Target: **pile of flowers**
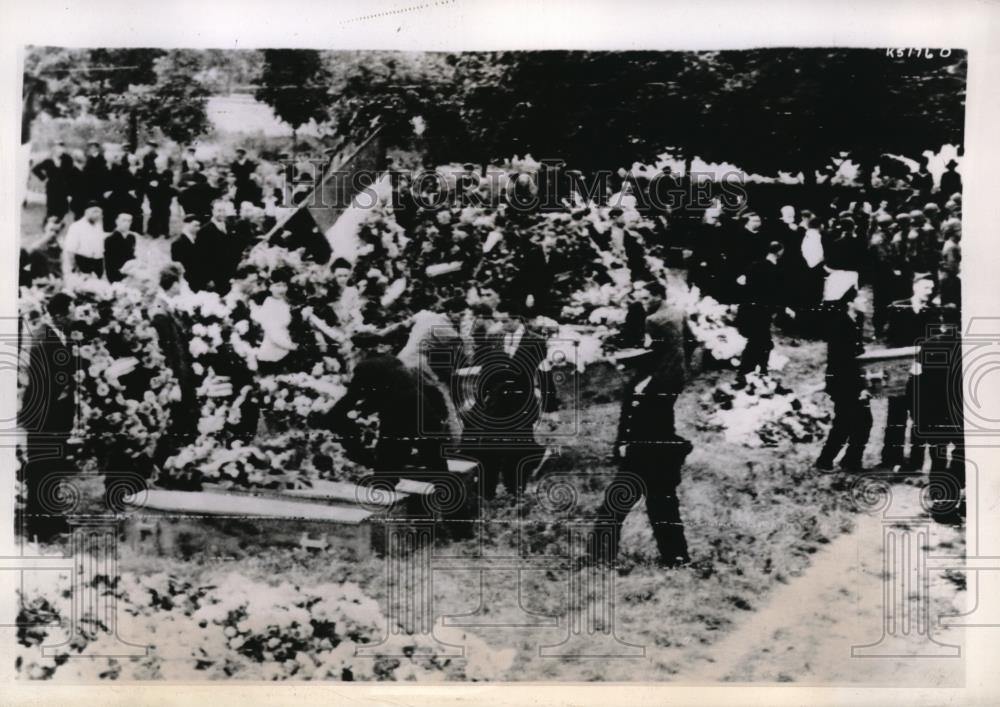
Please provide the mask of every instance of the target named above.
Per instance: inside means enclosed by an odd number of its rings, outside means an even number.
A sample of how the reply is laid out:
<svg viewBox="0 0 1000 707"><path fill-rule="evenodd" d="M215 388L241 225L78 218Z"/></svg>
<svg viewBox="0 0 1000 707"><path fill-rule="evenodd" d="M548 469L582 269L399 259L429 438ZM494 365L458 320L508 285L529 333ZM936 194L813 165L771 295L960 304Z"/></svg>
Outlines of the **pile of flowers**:
<svg viewBox="0 0 1000 707"><path fill-rule="evenodd" d="M89 612L78 619L76 631L69 630L70 589L31 587L21 599L16 666L19 674L30 679L49 679L75 682L98 680L205 680L227 678L254 680L390 680L501 679L512 663L513 651L495 651L478 638L449 628L442 640L465 646L466 658L438 656L422 637L413 636L408 657L357 655L359 647L375 645L388 630L388 622L377 602L366 596L355 582L330 582L303 588L286 581L276 585L247 579L246 575L228 571L193 579L160 572L149 576L95 577L91 582L103 596L117 600L118 627L109 627ZM131 658L108 658L122 652L111 628L123 639L151 646L146 656ZM40 646L58 646L54 656L42 657ZM68 587L68 575L60 579Z"/></svg>
<svg viewBox="0 0 1000 707"><path fill-rule="evenodd" d="M716 362L732 366L738 365L740 356L746 343L746 338L739 333L734 325L737 306L720 303L710 296L703 296L696 286L683 286L676 284L668 289L668 299L688 313L688 323L692 334L706 352Z"/></svg>
<svg viewBox="0 0 1000 707"><path fill-rule="evenodd" d="M701 429L722 431L727 441L753 448L782 446L789 443L812 442L823 438L828 428L829 413L809 398L800 398L774 378L753 373L746 376L746 385L739 389L732 383L723 383L702 398L701 403L705 414L700 425Z"/></svg>
<svg viewBox="0 0 1000 707"><path fill-rule="evenodd" d="M112 455L118 460L138 460L151 457L161 436L169 424L171 403L179 394L176 380L165 362L157 333L147 312L145 292L124 283L111 284L101 280L85 279L74 290L67 334L69 343L75 345L79 356L78 366L74 372L76 416L70 440L73 456L81 469L95 469L107 464ZM57 288L53 281L22 289L22 311L30 318L45 320L44 304ZM118 364L131 359L135 365L130 372L117 376Z"/></svg>

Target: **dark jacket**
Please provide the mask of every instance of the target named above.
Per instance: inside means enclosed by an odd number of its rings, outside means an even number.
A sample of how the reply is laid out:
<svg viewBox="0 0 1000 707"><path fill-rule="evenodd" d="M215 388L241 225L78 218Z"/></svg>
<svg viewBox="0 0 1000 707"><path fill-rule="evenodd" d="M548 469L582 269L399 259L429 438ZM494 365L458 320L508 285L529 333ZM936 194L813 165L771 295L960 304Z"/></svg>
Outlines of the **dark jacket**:
<svg viewBox="0 0 1000 707"><path fill-rule="evenodd" d="M784 278L784 273L778 265L765 258L751 265L747 277L744 296L738 310L736 322L738 330L745 336L761 333L765 328L769 331L771 321L774 314L782 305L787 295L787 284Z"/></svg>
<svg viewBox="0 0 1000 707"><path fill-rule="evenodd" d="M194 291L200 291L209 289L209 271L210 262L207 258L206 250L199 238L193 242L184 235L180 235L170 244L171 259L184 268L184 276L190 288Z"/></svg>
<svg viewBox="0 0 1000 707"><path fill-rule="evenodd" d="M910 299L902 299L890 304L888 310L886 340L889 347L898 347L917 346L925 339L935 333L934 328L941 323L941 314L938 309L930 305L925 306L920 312L913 312Z"/></svg>
<svg viewBox="0 0 1000 707"><path fill-rule="evenodd" d="M63 155L59 163L50 158L44 160L32 168L33 174L45 183L47 214L61 216L67 212L73 171L72 159L67 155Z"/></svg>
<svg viewBox="0 0 1000 707"><path fill-rule="evenodd" d="M473 364L481 367L474 399L475 413L469 417L466 429L470 434L502 438L508 435L519 437L531 436L534 426L542 412L551 412L559 407L551 372L540 370L540 366L547 356L547 343L544 338L525 329L512 356L504 350L505 333L490 336L474 355Z"/></svg>
<svg viewBox="0 0 1000 707"><path fill-rule="evenodd" d="M677 398L684 388L687 376L687 361L692 340L683 313L673 307L665 306L647 317L647 330L652 340L651 350L637 365L636 375L630 381L623 399L614 456L621 462L624 468L641 472L653 467L663 467L669 456L685 447L689 450L689 445L676 434L674 422L674 406ZM620 457L620 445L626 445L625 458ZM636 390L646 380L643 390Z"/></svg>
<svg viewBox="0 0 1000 707"><path fill-rule="evenodd" d="M355 368L346 393L320 421L323 426L339 434L350 457L379 471L398 471L410 465L438 471L445 468L442 446L449 429L447 404L438 388L429 381L423 379L419 372L410 370L394 355L377 355L360 361ZM354 409L365 415L377 413L379 422L377 443L371 456L365 456L361 447L356 424L347 416Z"/></svg>
<svg viewBox="0 0 1000 707"><path fill-rule="evenodd" d="M835 400L842 398L855 401L866 386L864 371L856 358L864 352L863 334L864 316L859 314L856 320L850 316L843 305L839 305L829 310L826 328L827 344L826 391Z"/></svg>
<svg viewBox="0 0 1000 707"><path fill-rule="evenodd" d="M29 377L23 392L22 405L19 414L19 424L28 434L65 435L72 431L76 410L75 382L74 375L80 365L74 346L62 342L54 330L47 325L41 325L29 354Z"/></svg>
<svg viewBox="0 0 1000 707"><path fill-rule="evenodd" d="M104 255L106 276L110 282L117 282L123 279L122 266L135 257L136 238L134 233L123 234L116 230L105 237L105 250Z"/></svg>

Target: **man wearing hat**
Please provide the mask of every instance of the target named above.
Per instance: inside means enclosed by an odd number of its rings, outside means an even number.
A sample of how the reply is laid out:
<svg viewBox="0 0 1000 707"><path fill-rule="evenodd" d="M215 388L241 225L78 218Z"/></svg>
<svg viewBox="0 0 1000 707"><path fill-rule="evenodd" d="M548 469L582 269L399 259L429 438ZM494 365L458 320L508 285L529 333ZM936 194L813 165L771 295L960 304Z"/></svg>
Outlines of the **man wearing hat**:
<svg viewBox="0 0 1000 707"><path fill-rule="evenodd" d="M940 183L939 195L946 200L950 198L956 193L962 192L962 180L961 176L956 170L958 163L953 159L947 163L945 171L941 174Z"/></svg>
<svg viewBox="0 0 1000 707"><path fill-rule="evenodd" d="M82 218L70 225L63 244L62 263L62 271L64 279L68 279L74 274L102 276L104 272L104 251L105 233L102 227L102 208L97 202L89 202Z"/></svg>
<svg viewBox="0 0 1000 707"><path fill-rule="evenodd" d="M644 303L647 309L646 331L652 343L647 354L630 360L635 374L626 388L613 456L618 461L619 471L606 489L592 536L588 543L588 554L593 561L612 563L617 555L622 524L630 511L643 495L646 499L646 508L662 562L668 568L688 563L689 559L676 489L681 480L680 471L692 447L691 442L675 434L674 405L685 385L690 336L684 312L666 303L666 289L658 282L650 282L644 289Z"/></svg>
<svg viewBox="0 0 1000 707"><path fill-rule="evenodd" d="M833 302L827 304L825 327L827 342L826 390L834 403L834 419L825 444L816 463L816 467L823 470L832 470L834 461L846 443L847 449L839 465L844 471L863 472L862 456L871 431L872 418L865 375L856 357L863 353L864 295L854 286L850 286Z"/></svg>
<svg viewBox="0 0 1000 707"><path fill-rule="evenodd" d="M890 304L886 337L889 348L917 346L935 331L941 321L941 311L930 302L934 291L934 283L928 273L918 273L913 276L912 295L909 299L899 300ZM918 382L917 378L921 372L919 366L915 365L907 382L905 395L889 397L885 432L880 465L886 469L905 468L918 471L923 466L923 443L915 425L910 431L910 459L904 465L904 449L907 425L913 409L913 398Z"/></svg>

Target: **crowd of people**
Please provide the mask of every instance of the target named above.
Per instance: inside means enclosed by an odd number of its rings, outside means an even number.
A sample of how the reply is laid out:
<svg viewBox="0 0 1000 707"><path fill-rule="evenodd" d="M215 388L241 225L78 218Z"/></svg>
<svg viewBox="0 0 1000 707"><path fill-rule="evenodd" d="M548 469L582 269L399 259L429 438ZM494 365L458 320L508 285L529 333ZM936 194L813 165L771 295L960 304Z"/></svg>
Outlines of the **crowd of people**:
<svg viewBox="0 0 1000 707"><path fill-rule="evenodd" d="M645 351L620 361L629 371L614 454L621 470L607 490L590 553L596 559L614 560L623 518L643 494L663 562L671 567L689 561L676 491L691 444L675 432L673 406L686 384L691 341L684 314L671 303L646 257L678 249L690 283L718 301L737 306L736 325L747 340L736 375L740 385L752 374L767 374L776 324L792 336L828 339L827 389L834 403L834 422L815 466L828 471L846 445L841 468L857 473L871 429L871 387L858 356L873 335L892 347L955 345L960 296L961 191L951 164L936 189L918 172L895 203L864 200L807 210L785 205L773 219L745 210L732 213L715 206L707 208L697 228L680 229L667 211L654 213L641 227L591 231L594 251L575 261L567 244L541 230L521 245L505 271L463 293L427 302L403 322L358 332L355 343L361 354L343 400L315 422L340 434L349 449L360 436L355 420L373 413L379 420L378 442L366 459L379 479L394 480L408 465L444 471L442 440L460 441L464 452L481 462L484 498L493 499L501 479L508 492L521 492L547 455L533 436L539 417L558 408L544 339L530 318L558 316L560 286L591 275L572 271L604 250L617 253L634 282L619 342ZM171 214L181 216L182 227L167 247L173 265L158 278L167 303L176 287L227 294L249 250L270 233L271 243L320 249L312 258L334 272L339 294L329 317L311 323L333 340L329 327L360 320L366 307L385 306L385 300L358 293L359 264L332 256L323 239L294 243L295 227L273 228L308 191L311 182L293 166L279 168L250 159L242 148L225 168L199 163L192 148L172 163L152 143L141 157L125 154L109 163L95 142L82 161L60 146L33 170L45 182L47 201L44 234L34 250L22 249L21 285L52 274L51 262L38 254L55 250L64 281L88 276L119 282L136 254L137 236L171 237ZM932 471L963 478L961 424L940 414L942 397L952 393L939 373L914 368L904 389L891 394L881 465L897 471L922 469L924 446L931 448ZM444 238L455 253L478 244L485 255L504 241L459 239L451 205L497 197L471 164L442 193L435 195L439 183L395 174L392 212L396 222L419 247L439 247L419 224L434 215L434 238ZM510 231L540 206L520 208L552 185L525 173L511 178L501 197L507 215L489 227ZM265 344L275 351L259 358L265 369L275 368L292 346L287 335L288 306L276 306L266 324ZM624 179L611 199L610 223L622 225L635 210L635 185ZM567 179L565 218L582 222L588 210L572 187L580 175L556 169L546 175L549 180ZM187 365L180 329L174 319L167 330L179 378ZM271 284L271 299L281 305L290 275ZM49 312L57 322L67 303L53 297ZM480 373L472 392L462 381L471 369ZM70 213L72 218L60 245L57 239ZM872 312L872 332L865 327L866 312ZM909 427L909 459L902 458Z"/></svg>
<svg viewBox="0 0 1000 707"><path fill-rule="evenodd" d="M835 202L821 212L786 206L769 222L750 210L728 219L718 208L706 210L692 249L690 280L716 299L738 306L737 325L747 341L740 360L736 386L741 387L750 373L766 374L776 325L793 337L821 338L828 342L826 389L834 403L833 424L815 466L830 471L843 449L840 468L853 472L864 471L863 455L872 428L870 371L858 360L868 340L898 351L899 360L917 361L903 383L887 385L888 413L878 467L896 472L923 470L925 448L930 450L932 475L943 474L951 496L964 486L964 471L960 387L934 366L925 370L920 363L933 350L952 367L960 357L962 185L951 161L937 188L923 170L914 174L910 188L900 191L894 204L882 199L876 205L860 197L845 207Z"/></svg>

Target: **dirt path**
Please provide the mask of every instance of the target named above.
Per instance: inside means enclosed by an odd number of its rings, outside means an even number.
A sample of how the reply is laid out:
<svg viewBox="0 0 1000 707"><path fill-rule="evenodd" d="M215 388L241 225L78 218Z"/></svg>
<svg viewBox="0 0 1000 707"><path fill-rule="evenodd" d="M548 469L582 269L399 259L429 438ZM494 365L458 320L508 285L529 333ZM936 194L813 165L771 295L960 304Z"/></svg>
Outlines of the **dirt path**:
<svg viewBox="0 0 1000 707"><path fill-rule="evenodd" d="M964 684L964 660L957 657L915 657L933 648L926 636L915 629L902 639L889 657L852 657L852 646L879 642L883 623L884 511L859 514L855 528L816 554L808 571L772 593L769 603L707 652L709 660L676 680L687 682L745 682L854 683L920 686L955 686ZM937 628L938 615L963 612L967 592L941 572L930 573L930 634L937 643L962 646L962 630ZM964 552L962 529L930 522L927 545L931 555L955 555ZM917 515L920 511L918 487L897 484L893 487L892 516ZM899 581L902 571L890 571L893 581ZM889 525L895 531L903 531L903 524ZM919 530L919 523L912 523L911 532Z"/></svg>

